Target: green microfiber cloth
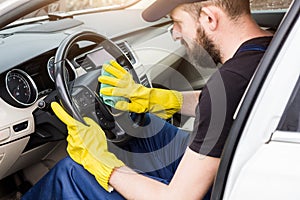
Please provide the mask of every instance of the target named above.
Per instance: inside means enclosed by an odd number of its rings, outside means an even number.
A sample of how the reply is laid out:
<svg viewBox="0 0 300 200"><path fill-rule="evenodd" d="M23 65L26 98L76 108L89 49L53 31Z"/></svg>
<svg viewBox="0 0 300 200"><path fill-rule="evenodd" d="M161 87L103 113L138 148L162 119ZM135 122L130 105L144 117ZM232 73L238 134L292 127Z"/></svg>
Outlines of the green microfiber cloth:
<svg viewBox="0 0 300 200"><path fill-rule="evenodd" d="M119 101L126 101L126 98L124 97L108 96L104 95L100 93L100 98L101 96L105 104L111 106L111 107L115 107L115 104ZM102 76L108 76L113 77L113 75L111 75L111 74L107 72L102 68L101 72ZM101 84L101 89L107 87L115 87L107 84L106 84Z"/></svg>

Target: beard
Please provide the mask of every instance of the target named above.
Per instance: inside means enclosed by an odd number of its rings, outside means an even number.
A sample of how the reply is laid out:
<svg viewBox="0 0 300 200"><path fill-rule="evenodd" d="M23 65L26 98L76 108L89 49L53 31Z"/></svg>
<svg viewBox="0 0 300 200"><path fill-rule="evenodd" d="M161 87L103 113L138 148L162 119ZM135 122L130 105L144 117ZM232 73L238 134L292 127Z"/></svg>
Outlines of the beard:
<svg viewBox="0 0 300 200"><path fill-rule="evenodd" d="M181 43L186 47L187 55L189 60L194 66L198 66L204 68L217 68L217 64L221 63L221 55L220 51L216 46L214 42L209 38L203 29L199 26L197 30L197 35L196 39L192 41L190 40L185 39L181 39Z"/></svg>

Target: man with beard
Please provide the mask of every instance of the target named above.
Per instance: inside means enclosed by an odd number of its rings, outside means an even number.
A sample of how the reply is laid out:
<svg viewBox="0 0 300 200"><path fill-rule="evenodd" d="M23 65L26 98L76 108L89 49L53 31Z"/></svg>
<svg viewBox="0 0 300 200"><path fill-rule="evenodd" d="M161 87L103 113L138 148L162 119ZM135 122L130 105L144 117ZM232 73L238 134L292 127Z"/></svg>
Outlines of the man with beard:
<svg viewBox="0 0 300 200"><path fill-rule="evenodd" d="M115 77L103 76L99 78L100 82L113 86L100 90L103 95L122 96L128 98L131 102L119 102L115 105L118 109L136 112L149 112L161 117L166 118L178 111L196 117L193 133L190 139L188 134L152 115L150 124L140 129L148 137L134 138L128 142L126 147L119 147L124 151L108 150L105 135L99 126L89 119L85 119L89 127L82 124L73 119L56 103L51 104L56 115L68 126L69 133L67 150L70 156L63 160L55 167L25 195L24 199L34 197L34 199L68 199L72 198L103 199L194 199L210 198L207 193L212 186L220 161L220 157L227 137L233 121L233 115L259 62L272 38L271 34L261 29L251 17L248 0L158 0L142 13L146 21L155 21L169 13L173 21L173 38L182 42L194 63L204 56L197 55L200 45L211 55L215 63L221 62L222 66L210 78L202 91L186 92L179 92L145 87L134 83L129 73L114 61L102 67ZM125 152L133 152L130 159L126 158ZM113 192L106 192L113 188Z"/></svg>

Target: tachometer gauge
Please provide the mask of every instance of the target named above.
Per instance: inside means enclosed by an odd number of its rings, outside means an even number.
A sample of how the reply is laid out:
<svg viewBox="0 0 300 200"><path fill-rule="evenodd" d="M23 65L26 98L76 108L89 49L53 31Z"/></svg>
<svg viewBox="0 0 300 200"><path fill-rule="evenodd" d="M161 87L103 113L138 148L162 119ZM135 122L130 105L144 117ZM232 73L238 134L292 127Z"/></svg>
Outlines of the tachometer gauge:
<svg viewBox="0 0 300 200"><path fill-rule="evenodd" d="M55 57L53 56L50 58L49 59L47 63L47 71L50 78L54 83L55 81L55 63L54 65ZM69 80L69 73L67 68L64 68L64 73L67 73L65 74L66 80L67 83Z"/></svg>
<svg viewBox="0 0 300 200"><path fill-rule="evenodd" d="M27 106L31 105L37 100L38 94L37 88L34 82L28 74L22 70L14 69L7 73L5 81L6 85L6 89L8 93L13 100L19 104L23 106Z"/></svg>
<svg viewBox="0 0 300 200"><path fill-rule="evenodd" d="M54 83L54 59L55 59L53 55L48 61L47 64L47 71L50 78Z"/></svg>

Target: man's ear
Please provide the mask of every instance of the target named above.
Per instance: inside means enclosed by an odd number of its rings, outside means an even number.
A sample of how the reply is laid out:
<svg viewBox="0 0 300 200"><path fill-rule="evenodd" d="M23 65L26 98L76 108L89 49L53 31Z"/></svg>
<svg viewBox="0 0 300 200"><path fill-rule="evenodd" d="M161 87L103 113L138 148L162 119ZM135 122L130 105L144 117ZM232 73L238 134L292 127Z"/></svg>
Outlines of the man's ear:
<svg viewBox="0 0 300 200"><path fill-rule="evenodd" d="M211 30L209 31L214 31L218 28L220 17L219 12L221 11L214 6L205 6L201 9L201 13L199 19L201 25L207 29Z"/></svg>

